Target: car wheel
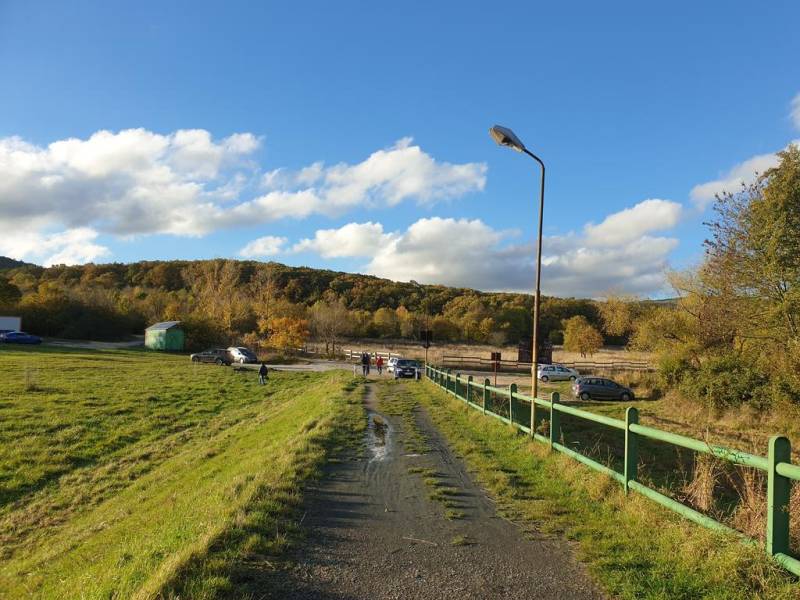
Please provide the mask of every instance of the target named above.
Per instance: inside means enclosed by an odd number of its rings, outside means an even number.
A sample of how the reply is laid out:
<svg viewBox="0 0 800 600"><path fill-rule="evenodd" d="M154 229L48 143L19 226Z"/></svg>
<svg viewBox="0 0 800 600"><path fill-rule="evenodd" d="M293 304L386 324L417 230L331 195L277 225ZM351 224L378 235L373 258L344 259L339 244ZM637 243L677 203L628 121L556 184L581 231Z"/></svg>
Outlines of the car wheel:
<svg viewBox="0 0 800 600"><path fill-rule="evenodd" d="M571 376L570 376L569 380L572 382L576 381L577 377L573 375Z"/></svg>
<svg viewBox="0 0 800 600"><path fill-rule="evenodd" d="M192 356L194 357L191 357L191 361L197 363L195 362L199 362L200 358L196 356Z"/></svg>
<svg viewBox="0 0 800 600"><path fill-rule="evenodd" d="M215 363L219 366L223 365L223 363L222 359L216 359Z"/></svg>
<svg viewBox="0 0 800 600"><path fill-rule="evenodd" d="M624 402L629 402L631 399L630 394L626 393L622 393L620 399Z"/></svg>
<svg viewBox="0 0 800 600"><path fill-rule="evenodd" d="M580 394L580 399L584 401L586 401L590 400L590 395L588 392L584 392Z"/></svg>
<svg viewBox="0 0 800 600"><path fill-rule="evenodd" d="M549 377L547 375L543 375L540 379L541 381L546 383L547 382L549 381Z"/></svg>

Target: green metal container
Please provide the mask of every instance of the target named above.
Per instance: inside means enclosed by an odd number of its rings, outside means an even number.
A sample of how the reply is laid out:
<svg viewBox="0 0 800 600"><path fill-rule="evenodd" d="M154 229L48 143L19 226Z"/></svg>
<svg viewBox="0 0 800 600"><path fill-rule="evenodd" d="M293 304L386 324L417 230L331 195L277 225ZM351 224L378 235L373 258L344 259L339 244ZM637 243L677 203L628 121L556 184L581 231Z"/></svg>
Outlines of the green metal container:
<svg viewBox="0 0 800 600"><path fill-rule="evenodd" d="M179 321L168 321L154 324L145 330L145 347L152 350L163 351L183 351L185 342L185 335L183 330Z"/></svg>

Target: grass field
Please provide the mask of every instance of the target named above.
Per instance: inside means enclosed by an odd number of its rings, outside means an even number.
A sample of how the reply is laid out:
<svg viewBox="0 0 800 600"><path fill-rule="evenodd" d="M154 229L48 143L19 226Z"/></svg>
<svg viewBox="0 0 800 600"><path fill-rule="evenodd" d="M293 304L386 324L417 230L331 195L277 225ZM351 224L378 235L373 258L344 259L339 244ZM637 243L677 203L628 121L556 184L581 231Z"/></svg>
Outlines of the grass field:
<svg viewBox="0 0 800 600"><path fill-rule="evenodd" d="M431 384L408 386L456 451L463 456L479 481L493 496L502 512L535 535L542 532L563 535L578 542L579 554L606 589L616 597L636 599L692 600L702 598L725 600L766 599L795 599L800 597L800 583L768 559L759 545L743 545L738 541L696 526L638 495L626 497L617 483L560 454L550 454L545 445L532 441L512 428L467 407Z"/></svg>
<svg viewBox="0 0 800 600"><path fill-rule="evenodd" d="M299 501L302 482L312 476L330 453L342 449L363 426L359 390L346 374L274 373L267 386L258 386L256 376L210 365L192 365L185 356L157 355L140 351L104 351L0 348L0 378L5 389L0 405L0 598L209 598L223 594L243 572L278 555L292 539L292 513Z"/></svg>

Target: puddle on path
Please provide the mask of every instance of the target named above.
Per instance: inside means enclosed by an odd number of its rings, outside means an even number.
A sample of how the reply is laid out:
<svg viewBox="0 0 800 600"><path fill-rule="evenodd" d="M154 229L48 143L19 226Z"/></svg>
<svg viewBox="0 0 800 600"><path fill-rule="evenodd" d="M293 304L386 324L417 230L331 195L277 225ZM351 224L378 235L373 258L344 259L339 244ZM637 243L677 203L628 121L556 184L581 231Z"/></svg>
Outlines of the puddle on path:
<svg viewBox="0 0 800 600"><path fill-rule="evenodd" d="M368 413L368 424L366 434L366 442L367 448L371 455L370 462L375 461L383 461L390 457L392 453L394 440L394 433L393 429L387 420L379 414L370 410Z"/></svg>

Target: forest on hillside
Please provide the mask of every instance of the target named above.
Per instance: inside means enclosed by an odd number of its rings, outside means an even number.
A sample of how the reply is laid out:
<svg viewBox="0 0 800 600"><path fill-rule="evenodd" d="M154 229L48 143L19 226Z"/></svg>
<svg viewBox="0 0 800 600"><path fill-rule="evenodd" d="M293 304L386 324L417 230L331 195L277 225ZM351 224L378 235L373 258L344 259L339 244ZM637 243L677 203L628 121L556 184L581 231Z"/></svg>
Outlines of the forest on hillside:
<svg viewBox="0 0 800 600"><path fill-rule="evenodd" d="M112 339L142 332L147 325L162 320L184 320L193 346L209 343L246 342L256 345L292 346L310 335L332 344L343 338L417 338L424 327L433 331L434 340L512 344L530 336L532 324L532 296L524 294L494 293L432 285L394 282L376 277L270 263L218 259L199 261L163 261L43 267L24 265L0 270L0 305L4 311L22 315L26 330L41 335L81 339ZM601 319L596 302L584 299L543 298L541 327L545 336L558 343L562 341L564 320L578 316L597 328ZM624 342L624 336L608 336L611 342Z"/></svg>

